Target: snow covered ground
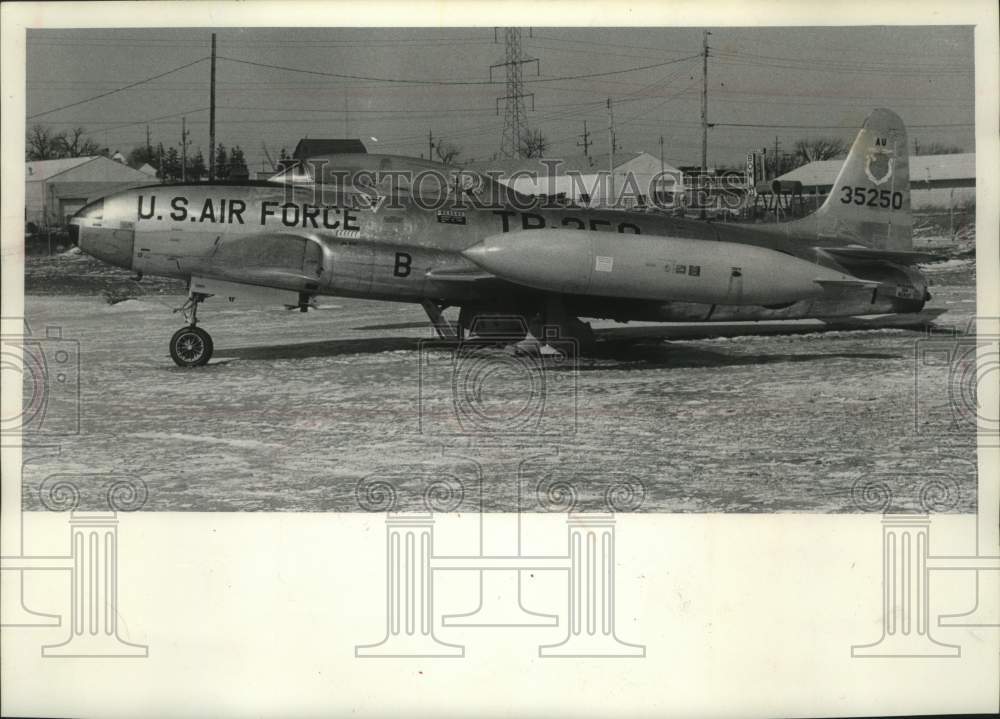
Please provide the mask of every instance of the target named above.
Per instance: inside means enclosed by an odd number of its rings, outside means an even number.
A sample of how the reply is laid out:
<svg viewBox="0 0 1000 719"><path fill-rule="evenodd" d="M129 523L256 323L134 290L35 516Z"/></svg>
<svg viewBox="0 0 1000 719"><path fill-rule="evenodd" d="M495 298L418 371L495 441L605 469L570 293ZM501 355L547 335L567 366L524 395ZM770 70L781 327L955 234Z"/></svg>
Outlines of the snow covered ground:
<svg viewBox="0 0 1000 719"><path fill-rule="evenodd" d="M975 509L975 432L952 407L964 392L955 364L925 362L928 346L959 354L961 343L944 333L931 334L898 329L677 341L605 349L593 356L543 367L493 351L457 356L452 348L425 342L432 336L420 307L335 299L309 314L209 301L198 315L217 347L213 363L199 370L179 370L167 355L167 341L183 321L170 310L182 297L158 293L113 305L92 294L32 294L25 301L33 334L58 325L64 339L79 342L79 431L66 434L57 412L73 410L64 396L25 442L59 448L27 450L23 506L40 509L39 484L57 471L86 477L115 472L141 478L148 486L147 510L357 511L359 481L388 477L396 486L399 509L419 509L429 478L449 475L464 483L459 510L536 510L556 480L579 480L582 508L597 508L606 479L628 475L644 487L643 512L857 512L859 482L874 481L889 487L895 508L915 508L928 481L945 482L957 499L952 508L961 512ZM948 310L936 324L964 330L975 311L974 285L967 282L932 287L932 306ZM102 497L85 492L84 503L100 508ZM529 460L517 478L517 458Z"/></svg>

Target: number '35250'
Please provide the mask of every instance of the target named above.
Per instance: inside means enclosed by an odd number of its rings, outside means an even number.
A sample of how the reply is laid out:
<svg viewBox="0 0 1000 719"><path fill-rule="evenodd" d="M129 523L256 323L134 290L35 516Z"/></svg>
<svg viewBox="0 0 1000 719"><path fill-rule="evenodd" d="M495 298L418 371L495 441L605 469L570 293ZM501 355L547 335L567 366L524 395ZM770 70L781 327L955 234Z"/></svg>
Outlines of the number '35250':
<svg viewBox="0 0 1000 719"><path fill-rule="evenodd" d="M841 187L842 194L839 200L845 204L853 204L862 206L898 209L902 208L903 198L902 193L898 191L880 190L873 188L854 187L845 185Z"/></svg>

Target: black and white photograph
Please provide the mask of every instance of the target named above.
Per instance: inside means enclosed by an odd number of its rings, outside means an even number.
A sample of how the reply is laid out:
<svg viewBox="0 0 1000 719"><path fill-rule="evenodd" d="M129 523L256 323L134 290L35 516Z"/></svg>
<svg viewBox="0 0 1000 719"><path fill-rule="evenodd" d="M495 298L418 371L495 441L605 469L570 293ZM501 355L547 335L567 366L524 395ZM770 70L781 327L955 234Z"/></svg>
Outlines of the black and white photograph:
<svg viewBox="0 0 1000 719"><path fill-rule="evenodd" d="M917 2L910 25L901 4L850 13L761 3L758 12L680 3L577 16L567 4L539 2L536 14L455 2L413 7L375 3L351 19L348 3L176 3L5 4L4 92L3 571L4 696L18 716L523 715L842 716L996 710L1000 575L997 517L998 406L996 7ZM719 694L719 672L743 673L744 702ZM126 681L117 705L104 689Z"/></svg>

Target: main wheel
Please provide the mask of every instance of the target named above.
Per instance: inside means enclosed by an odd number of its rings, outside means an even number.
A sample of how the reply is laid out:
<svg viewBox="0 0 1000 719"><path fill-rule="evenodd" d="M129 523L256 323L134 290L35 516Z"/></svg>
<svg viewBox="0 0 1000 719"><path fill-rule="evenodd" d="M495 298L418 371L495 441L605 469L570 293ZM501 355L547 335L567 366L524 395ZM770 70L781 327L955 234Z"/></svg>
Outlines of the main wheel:
<svg viewBox="0 0 1000 719"><path fill-rule="evenodd" d="M188 326L177 331L172 337L170 343L170 353L173 360L179 367L196 367L205 365L211 358L214 347L210 335L205 331L195 326Z"/></svg>
<svg viewBox="0 0 1000 719"><path fill-rule="evenodd" d="M528 318L515 314L507 314L482 311L477 307L467 306L461 309L459 317L459 324L472 336L485 341L516 342L522 340L528 331Z"/></svg>

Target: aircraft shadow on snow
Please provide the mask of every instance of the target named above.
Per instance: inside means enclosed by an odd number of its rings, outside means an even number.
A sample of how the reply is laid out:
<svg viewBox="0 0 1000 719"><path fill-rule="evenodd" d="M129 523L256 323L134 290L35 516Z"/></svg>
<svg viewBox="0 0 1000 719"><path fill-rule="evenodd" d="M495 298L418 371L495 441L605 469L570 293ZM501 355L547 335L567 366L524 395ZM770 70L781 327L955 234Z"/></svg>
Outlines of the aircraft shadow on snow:
<svg viewBox="0 0 1000 719"><path fill-rule="evenodd" d="M666 368L716 367L821 361L834 358L865 360L895 360L903 358L900 354L869 352L773 353L737 354L690 345L662 341L658 343L612 342L600 343L577 361L566 366L582 372ZM269 360L378 354L388 352L429 350L442 353L452 351L456 343L444 341L407 337L341 339L292 344L258 345L217 350L217 358L252 360ZM488 351L495 344L483 342L478 344ZM498 360L503 350L496 346Z"/></svg>

